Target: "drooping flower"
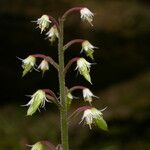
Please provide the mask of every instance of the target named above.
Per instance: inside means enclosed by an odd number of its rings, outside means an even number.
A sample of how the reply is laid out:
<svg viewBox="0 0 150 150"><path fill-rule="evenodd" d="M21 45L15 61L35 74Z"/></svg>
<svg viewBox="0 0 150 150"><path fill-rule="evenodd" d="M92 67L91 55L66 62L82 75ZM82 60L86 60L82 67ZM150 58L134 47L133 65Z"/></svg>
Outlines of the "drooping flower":
<svg viewBox="0 0 150 150"><path fill-rule="evenodd" d="M93 57L94 49L98 47L93 46L89 41L86 40L82 42L82 48L81 52L84 51L85 51L86 55L92 59L93 59Z"/></svg>
<svg viewBox="0 0 150 150"><path fill-rule="evenodd" d="M90 103L92 102L92 97L96 97L88 88L84 88L83 91L83 96L84 100Z"/></svg>
<svg viewBox="0 0 150 150"><path fill-rule="evenodd" d="M90 63L83 58L79 58L77 61L77 65L76 69L78 69L80 74L84 76L84 78L92 84L91 82L91 78L89 72L90 74L90 71L91 63Z"/></svg>
<svg viewBox="0 0 150 150"><path fill-rule="evenodd" d="M38 21L32 21L37 23L39 28L41 29L41 33L46 29L50 26L49 25L51 22L49 19L48 15L42 15L41 17L36 20Z"/></svg>
<svg viewBox="0 0 150 150"><path fill-rule="evenodd" d="M91 108L84 110L84 112L81 120L81 122L85 121L86 124L89 125L90 130L91 128L91 124L96 123L95 120L97 120L101 119L103 114L102 113L101 111L96 109L97 108Z"/></svg>
<svg viewBox="0 0 150 150"><path fill-rule="evenodd" d="M37 110L38 109L41 107L43 107L41 108L45 107L45 102L49 102L46 97L46 93L42 90L40 90L36 91L31 97L31 100L25 105L23 106L29 106L27 113L27 116L30 116L34 114Z"/></svg>
<svg viewBox="0 0 150 150"><path fill-rule="evenodd" d="M56 38L60 37L59 36L58 30L55 24L54 27L53 25L47 33L46 32L47 37L52 44L56 39Z"/></svg>
<svg viewBox="0 0 150 150"><path fill-rule="evenodd" d="M45 59L43 60L42 61L38 67L38 70L39 68L42 72L43 75L45 72L45 71L49 70L49 64L48 63Z"/></svg>
<svg viewBox="0 0 150 150"><path fill-rule="evenodd" d="M93 20L94 14L87 8L83 8L80 10L81 18L83 21L85 21L83 20L87 21L93 26L92 22Z"/></svg>
<svg viewBox="0 0 150 150"><path fill-rule="evenodd" d="M36 58L33 56L31 55L26 58L22 60L21 58L22 62L22 67L24 70L23 71L23 75L21 76L25 76L28 72L31 72L34 67L36 62Z"/></svg>

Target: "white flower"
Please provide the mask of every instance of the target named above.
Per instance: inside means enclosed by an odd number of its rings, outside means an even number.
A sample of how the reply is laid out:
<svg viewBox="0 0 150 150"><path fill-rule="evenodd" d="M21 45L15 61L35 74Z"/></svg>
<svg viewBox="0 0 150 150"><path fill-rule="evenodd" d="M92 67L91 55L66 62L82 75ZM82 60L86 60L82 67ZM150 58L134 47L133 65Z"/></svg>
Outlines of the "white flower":
<svg viewBox="0 0 150 150"><path fill-rule="evenodd" d="M91 82L91 78L89 72L90 74L90 71L91 63L90 63L83 58L79 58L77 61L77 65L76 69L78 69L80 74L84 76L84 78L92 84Z"/></svg>
<svg viewBox="0 0 150 150"><path fill-rule="evenodd" d="M83 91L83 96L84 100L89 102L90 104L92 101L92 97L96 97L88 88L84 88Z"/></svg>
<svg viewBox="0 0 150 150"><path fill-rule="evenodd" d="M92 59L93 59L93 57L94 49L98 47L93 46L89 41L86 40L82 42L82 48L81 52L84 51L85 51L86 55Z"/></svg>
<svg viewBox="0 0 150 150"><path fill-rule="evenodd" d="M83 8L80 10L81 18L82 20L86 20L87 21L93 26L92 22L93 20L94 14L87 8Z"/></svg>
<svg viewBox="0 0 150 150"><path fill-rule="evenodd" d="M89 108L91 109L86 109L84 112L80 123L83 121L85 121L86 124L89 125L90 130L91 128L91 124L94 123L94 119L99 119L103 116L102 115L101 111L96 109L97 108Z"/></svg>
<svg viewBox="0 0 150 150"><path fill-rule="evenodd" d="M50 28L50 30L45 34L49 37L47 37L50 41L51 42L53 43L56 39L56 38L60 37L59 36L58 30L55 24L54 26Z"/></svg>
<svg viewBox="0 0 150 150"><path fill-rule="evenodd" d="M22 62L22 68L24 69L23 74L22 76L26 75L29 71L30 73L34 67L34 66L36 62L36 58L33 56L31 55L26 58L22 60L21 58Z"/></svg>
<svg viewBox="0 0 150 150"><path fill-rule="evenodd" d="M49 19L48 15L42 15L41 18L37 19L37 21L33 21L37 23L39 28L41 29L41 34L47 27L48 29L49 25L51 22Z"/></svg>
<svg viewBox="0 0 150 150"><path fill-rule="evenodd" d="M46 93L42 90L38 90L38 91L34 93L31 97L31 100L25 105L23 106L29 106L27 113L28 117L29 115L33 115L36 111L38 109L41 107L43 107L41 108L45 107L45 101L49 102L46 98Z"/></svg>
<svg viewBox="0 0 150 150"><path fill-rule="evenodd" d="M49 70L49 64L48 63L45 59L43 60L42 61L38 67L38 69L40 69L43 73L44 75L45 71Z"/></svg>

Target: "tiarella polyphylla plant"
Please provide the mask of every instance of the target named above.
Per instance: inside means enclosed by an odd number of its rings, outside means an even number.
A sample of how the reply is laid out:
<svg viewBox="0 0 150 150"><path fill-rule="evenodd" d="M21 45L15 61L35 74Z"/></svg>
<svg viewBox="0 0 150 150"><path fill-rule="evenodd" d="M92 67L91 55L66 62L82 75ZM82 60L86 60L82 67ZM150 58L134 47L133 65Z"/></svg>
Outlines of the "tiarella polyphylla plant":
<svg viewBox="0 0 150 150"><path fill-rule="evenodd" d="M96 47L91 44L88 40L82 39L75 39L71 41L64 45L64 23L68 15L74 12L79 12L83 21L86 21L93 25L92 23L94 15L88 8L82 7L77 7L67 10L63 15L58 21L51 16L46 15L42 15L37 21L32 22L36 22L42 33L47 30L46 36L52 44L58 38L58 64L49 56L41 54L33 54L24 59L19 59L22 61L23 75L24 76L29 72L30 72L34 69L42 72L42 74L49 70L50 65L51 66L55 67L58 72L59 84L59 95L57 96L52 90L48 89L40 89L36 91L32 96L31 94L31 100L24 106L28 106L27 116L31 116L46 105L46 102L50 102L56 104L60 113L61 138L61 144L55 146L49 141L39 141L32 145L27 145L31 147L31 150L69 150L68 135L68 124L71 118L72 120L74 116L76 116L82 112L83 114L80 123L83 122L87 125L92 129L92 124L96 125L103 130L107 130L107 125L103 117L102 111L105 109L99 110L94 107L92 103L94 98L98 98L91 91L91 90L86 87L79 85L75 86L71 88L68 88L65 82L66 73L73 63L77 65L75 69L79 71L79 72L86 80L92 84L91 80L90 71L92 63L87 61L84 57L77 57L70 60L65 67L64 60L64 54L73 44L80 43L82 48L80 52L84 51L87 57L90 57L93 61L93 54ZM71 115L68 115L72 103L74 98L73 93L74 90L81 90L83 95L83 100L89 105L80 107L74 111ZM41 59L41 62L36 69L36 59Z"/></svg>

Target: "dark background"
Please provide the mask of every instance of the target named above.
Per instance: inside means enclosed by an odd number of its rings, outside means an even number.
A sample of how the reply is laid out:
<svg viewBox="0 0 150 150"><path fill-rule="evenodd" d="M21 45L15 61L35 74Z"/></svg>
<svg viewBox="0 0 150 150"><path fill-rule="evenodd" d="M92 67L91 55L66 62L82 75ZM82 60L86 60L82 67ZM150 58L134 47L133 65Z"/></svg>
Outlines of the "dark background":
<svg viewBox="0 0 150 150"><path fill-rule="evenodd" d="M65 23L65 43L70 40L76 38L81 38L89 40L94 45L100 48L94 52L96 65L92 66L91 74L93 85L89 85L83 78L74 71L75 66L73 66L68 73L66 80L68 87L79 84L89 87L101 99L93 102L93 105L101 109L106 106L109 108L104 112L105 120L108 122L109 132L103 132L94 127L91 132L88 128L78 124L79 117L70 126L70 150L80 150L84 149L91 150L137 150L148 150L150 147L149 141L150 135L149 121L150 113L149 108L150 104L149 100L150 96L150 74L149 67L150 61L149 57L150 53L149 51L150 47L149 42L150 32L150 6L148 0L91 0L59 0L0 0L0 47L1 51L0 68L1 75L0 80L1 85L0 116L0 150L18 150L27 149L26 144L32 144L39 140L48 139L56 144L60 142L59 123L59 115L54 105L46 106L47 111L37 112L34 116L29 118L25 116L27 108L19 106L28 102L29 98L24 95L30 95L40 88L48 88L53 89L58 95L58 85L57 72L51 66L49 72L46 72L43 79L41 73L34 71L22 78L22 73L21 62L15 56L25 59L28 55L38 53L47 54L51 56L57 61L57 42L52 45L46 40L44 34L41 35L39 29L36 29L36 24L30 21L36 20L43 14L49 14L57 18L63 14L69 8L77 6L85 6L95 13L94 21L93 22L94 26L92 28L88 23L82 22L78 13L71 15ZM81 56L86 57L80 53L81 45L75 45L68 50L66 54L66 64L71 57ZM75 100L72 107L72 110L84 104L79 100Z"/></svg>

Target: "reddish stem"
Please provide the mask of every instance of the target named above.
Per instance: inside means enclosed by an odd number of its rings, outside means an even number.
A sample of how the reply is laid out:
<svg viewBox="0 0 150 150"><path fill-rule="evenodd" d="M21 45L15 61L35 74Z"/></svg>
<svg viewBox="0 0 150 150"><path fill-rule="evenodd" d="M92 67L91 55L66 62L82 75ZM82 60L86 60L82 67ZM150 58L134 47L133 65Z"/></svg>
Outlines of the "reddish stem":
<svg viewBox="0 0 150 150"><path fill-rule="evenodd" d="M80 113L88 109L91 109L93 107L89 106L83 106L81 107L80 107L73 112L69 117L68 119L73 118L71 117L76 116Z"/></svg>
<svg viewBox="0 0 150 150"><path fill-rule="evenodd" d="M86 40L82 39L75 39L70 41L64 46L64 51L70 47L72 45L76 43L81 43Z"/></svg>
<svg viewBox="0 0 150 150"><path fill-rule="evenodd" d="M52 90L48 89L42 89L43 91L49 94L55 98L56 99L58 99L54 92Z"/></svg>
<svg viewBox="0 0 150 150"><path fill-rule="evenodd" d="M61 106L61 105L57 97L53 91L49 89L41 89L48 94L50 94L46 96L51 99L51 95L52 97L53 99L54 97L53 102L59 106L60 108Z"/></svg>
<svg viewBox="0 0 150 150"><path fill-rule="evenodd" d="M74 12L78 12L84 7L76 7L72 8L68 10L63 14L62 19L62 20L66 20L64 19L70 14Z"/></svg>
<svg viewBox="0 0 150 150"><path fill-rule="evenodd" d="M82 90L86 88L87 87L81 86L75 86L71 88L70 87L69 91L72 92L75 90L79 90L77 89L81 90L80 89Z"/></svg>
<svg viewBox="0 0 150 150"><path fill-rule="evenodd" d="M56 26L58 30L59 31L60 31L59 26L59 24L55 18L51 16L49 16L49 20L52 21L53 24L56 25Z"/></svg>
<svg viewBox="0 0 150 150"><path fill-rule="evenodd" d="M76 58L71 59L65 67L64 70L64 74L66 74L71 65L79 59L79 57L74 57Z"/></svg>

